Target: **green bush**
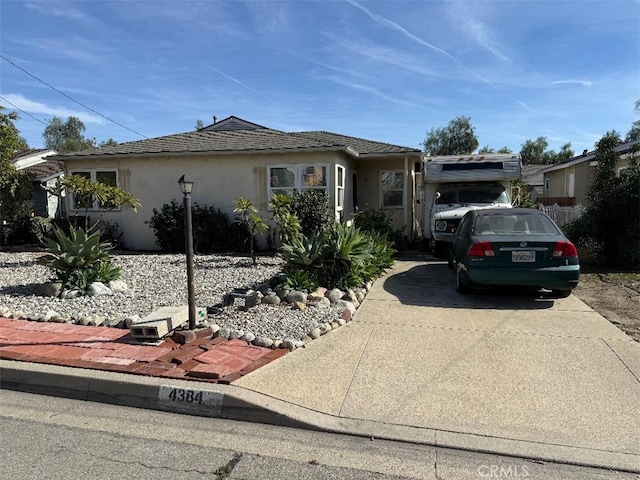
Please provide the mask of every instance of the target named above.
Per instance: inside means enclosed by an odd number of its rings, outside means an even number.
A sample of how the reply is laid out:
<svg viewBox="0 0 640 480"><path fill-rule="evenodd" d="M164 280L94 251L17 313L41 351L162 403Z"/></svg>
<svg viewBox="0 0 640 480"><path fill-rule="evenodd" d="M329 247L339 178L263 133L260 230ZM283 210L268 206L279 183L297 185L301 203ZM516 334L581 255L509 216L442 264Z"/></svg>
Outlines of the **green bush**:
<svg viewBox="0 0 640 480"><path fill-rule="evenodd" d="M323 229L331 226L335 221L335 217L333 209L329 202L329 198L327 194L324 190L316 190L308 189L303 191L295 190L291 199L290 211L298 220L302 234L308 236Z"/></svg>
<svg viewBox="0 0 640 480"><path fill-rule="evenodd" d="M385 236L392 241L396 250L401 250L406 248L406 240L404 234L404 227L398 229L394 227L390 217L386 211L382 209L367 209L355 212L352 216L354 221L354 224L364 232L381 234Z"/></svg>
<svg viewBox="0 0 640 480"><path fill-rule="evenodd" d="M121 273L120 268L112 265L108 252L111 248L110 244L100 241L100 230L88 235L81 229L70 228L70 233L68 237L59 227L54 227L53 231L56 239L44 237L42 241L46 254L38 258L37 262L52 270L54 274L54 279L62 283L65 290L77 289L84 294L92 282L107 282L120 278Z"/></svg>
<svg viewBox="0 0 640 480"><path fill-rule="evenodd" d="M226 214L213 206L201 206L196 202L192 206L192 224L194 240L194 248L198 253L232 252L248 251L250 235L245 226L231 222ZM168 204L164 204L159 211L154 208L152 217L145 222L153 229L157 244L163 251L174 252L185 252L184 215L184 206L174 199Z"/></svg>
<svg viewBox="0 0 640 480"><path fill-rule="evenodd" d="M41 242L43 237L51 237L54 235L53 226L54 224L52 219L47 217L32 217L30 225L30 232L32 239L36 239L36 242Z"/></svg>
<svg viewBox="0 0 640 480"><path fill-rule="evenodd" d="M302 236L283 246L282 254L285 261L284 273L291 283L294 278L301 278L303 273L307 274L310 284L343 289L352 288L379 277L393 263L392 256L394 252L392 245L384 235L366 233L356 227L335 223L330 227L315 233L308 237Z"/></svg>
<svg viewBox="0 0 640 480"><path fill-rule="evenodd" d="M121 248L121 238L124 233L120 230L118 222L114 220L108 220L100 219L92 229L93 230L98 230L101 232L100 236L103 241L108 243L115 249Z"/></svg>

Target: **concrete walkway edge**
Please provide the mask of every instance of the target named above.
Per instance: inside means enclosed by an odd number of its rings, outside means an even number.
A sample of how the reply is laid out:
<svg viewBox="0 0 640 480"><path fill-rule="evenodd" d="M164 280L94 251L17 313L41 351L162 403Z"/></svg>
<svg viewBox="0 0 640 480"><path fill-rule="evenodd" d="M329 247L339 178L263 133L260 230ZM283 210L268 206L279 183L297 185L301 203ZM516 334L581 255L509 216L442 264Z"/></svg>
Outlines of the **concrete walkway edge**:
<svg viewBox="0 0 640 480"><path fill-rule="evenodd" d="M562 445L541 443L388 423L333 416L233 385L225 385L119 373L4 360L0 360L0 389L4 389L133 407L252 422L256 422L366 437L373 439L389 440L530 459L545 462L552 462L640 473L640 459L637 455L601 450L579 448ZM173 388L204 392L215 399L211 406L193 407L166 400L167 392Z"/></svg>

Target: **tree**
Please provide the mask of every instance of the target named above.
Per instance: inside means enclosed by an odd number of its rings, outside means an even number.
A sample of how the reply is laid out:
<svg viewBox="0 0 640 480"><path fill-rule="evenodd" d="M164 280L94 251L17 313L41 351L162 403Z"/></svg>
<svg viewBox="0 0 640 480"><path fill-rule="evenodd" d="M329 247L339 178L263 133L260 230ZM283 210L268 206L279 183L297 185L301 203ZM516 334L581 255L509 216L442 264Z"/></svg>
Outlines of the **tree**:
<svg viewBox="0 0 640 480"><path fill-rule="evenodd" d="M204 124L202 120L197 118L195 126L195 130L198 131L204 128Z"/></svg>
<svg viewBox="0 0 640 480"><path fill-rule="evenodd" d="M83 135L86 127L81 120L73 116L68 117L65 123L60 117L55 117L48 121L43 134L44 143L46 147L55 150L60 153L85 150L95 148L94 140L86 138Z"/></svg>
<svg viewBox="0 0 640 480"><path fill-rule="evenodd" d="M100 148L107 147L114 147L118 145L118 142L113 139L111 137L105 141L101 141L99 145Z"/></svg>
<svg viewBox="0 0 640 480"><path fill-rule="evenodd" d="M478 150L478 154L490 154L494 153L503 154L509 154L513 153L511 149L506 146L503 147L496 151L492 148L487 145Z"/></svg>
<svg viewBox="0 0 640 480"><path fill-rule="evenodd" d="M523 164L556 164L569 159L575 155L571 147L571 142L567 143L561 146L560 151L556 153L554 150L547 150L548 144L546 137L541 136L535 140L527 139L523 145L520 154Z"/></svg>
<svg viewBox="0 0 640 480"><path fill-rule="evenodd" d="M548 143L545 137L539 137L535 140L527 139L523 145L520 154L523 164L544 164L544 152L548 146Z"/></svg>
<svg viewBox="0 0 640 480"><path fill-rule="evenodd" d="M587 194L589 205L577 221L571 224L568 229L569 237L579 243L597 245L602 260L608 264L628 268L640 268L640 165L638 161L640 156L637 150L630 152L628 168L618 169L619 154L616 148L621 143L621 136L615 131L609 131L596 143L595 160L596 164L592 181Z"/></svg>
<svg viewBox="0 0 640 480"><path fill-rule="evenodd" d="M2 172L6 170L5 166L12 165L11 160L18 152L29 148L26 141L20 135L20 133L14 123L19 117L16 112L12 112L4 113L5 108L0 105L0 162L2 162Z"/></svg>
<svg viewBox="0 0 640 480"><path fill-rule="evenodd" d="M31 183L33 175L25 171L18 171L12 161L18 151L28 150L28 145L14 124L19 118L16 112L4 113L4 107L0 106L0 220L15 223L29 218L33 207L31 200Z"/></svg>
<svg viewBox="0 0 640 480"><path fill-rule="evenodd" d="M625 142L629 142L635 140L640 140L640 120L637 120L632 123L631 129L627 133L625 138ZM640 99L636 100L634 110L636 113L640 114Z"/></svg>
<svg viewBox="0 0 640 480"><path fill-rule="evenodd" d="M71 192L78 207L84 209L85 213L85 221L84 230L87 233L97 225L100 221L105 212L124 206L131 208L134 212L141 205L138 200L130 193L116 186L111 185L91 180L83 176L74 174L57 179L56 185L46 190L55 195L61 197L64 191ZM89 226L89 209L93 207L94 200L98 202L102 212L99 218L95 221L93 225Z"/></svg>
<svg viewBox="0 0 640 480"><path fill-rule="evenodd" d="M475 128L471 125L469 117L461 116L450 121L446 127L440 128L432 128L428 133L423 143L424 151L427 155L446 155L471 154L479 145L478 140L475 134Z"/></svg>

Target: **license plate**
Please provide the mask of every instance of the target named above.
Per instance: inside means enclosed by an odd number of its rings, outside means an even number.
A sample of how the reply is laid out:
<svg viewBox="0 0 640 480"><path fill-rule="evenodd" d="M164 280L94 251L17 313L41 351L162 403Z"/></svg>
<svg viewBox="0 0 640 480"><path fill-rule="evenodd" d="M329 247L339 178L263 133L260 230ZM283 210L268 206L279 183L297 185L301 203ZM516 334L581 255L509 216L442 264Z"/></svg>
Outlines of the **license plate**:
<svg viewBox="0 0 640 480"><path fill-rule="evenodd" d="M535 262L535 251L512 251L512 262L516 263L520 263Z"/></svg>

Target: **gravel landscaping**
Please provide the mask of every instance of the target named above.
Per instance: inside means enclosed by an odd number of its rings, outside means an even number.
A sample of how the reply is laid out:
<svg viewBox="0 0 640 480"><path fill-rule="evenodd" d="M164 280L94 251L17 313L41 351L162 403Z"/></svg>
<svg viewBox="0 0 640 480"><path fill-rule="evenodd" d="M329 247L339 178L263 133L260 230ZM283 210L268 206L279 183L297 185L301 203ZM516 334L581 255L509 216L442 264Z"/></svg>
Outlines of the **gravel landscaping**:
<svg viewBox="0 0 640 480"><path fill-rule="evenodd" d="M55 313L56 321L124 327L127 318L143 317L164 306L181 306L187 304L186 260L184 255L155 254L113 254L113 263L122 269L122 279L128 288L124 291L115 291L109 295L87 296L65 299L41 295L42 285L51 279L51 272L35 262L38 252L0 252L0 315L24 318L36 321L49 320ZM195 297L197 307L209 308L209 316L200 326L220 326L222 334L259 343L268 340L294 340L298 347L301 341L325 332L329 325L344 324L341 315L345 309L344 305L338 307L335 303L315 306L311 303L301 309L294 308L293 302L274 305L262 303L243 311L238 304L222 308L223 296L236 288L255 287L268 281L281 271L282 261L276 257L259 257L257 266L253 266L249 258L217 255L197 255L195 259ZM263 293L272 297L263 285Z"/></svg>

